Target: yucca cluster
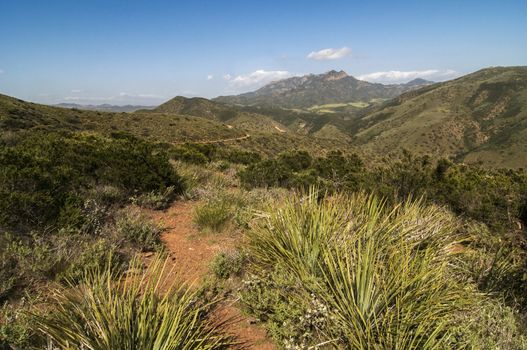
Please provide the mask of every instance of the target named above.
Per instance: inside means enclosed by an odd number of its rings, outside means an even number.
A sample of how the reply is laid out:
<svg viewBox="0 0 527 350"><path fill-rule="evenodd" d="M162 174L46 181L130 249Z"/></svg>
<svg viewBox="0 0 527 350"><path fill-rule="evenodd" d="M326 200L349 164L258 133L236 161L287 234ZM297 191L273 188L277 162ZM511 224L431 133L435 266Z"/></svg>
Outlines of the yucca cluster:
<svg viewBox="0 0 527 350"><path fill-rule="evenodd" d="M390 208L373 196L362 194L325 196L313 188L309 193L293 196L280 209L262 213L258 224L248 235L247 252L251 259L252 280L245 284L240 295L248 308L261 319L268 320L272 334L288 348L305 348L324 345L341 348L360 349L430 349L448 345L460 311L470 306L471 287L458 281L453 257L455 244L461 238L455 229L456 222L453 216L442 208L424 205L419 201L408 200Z"/></svg>
<svg viewBox="0 0 527 350"><path fill-rule="evenodd" d="M110 264L105 268L87 270L81 286L72 285L68 288L57 291L49 315L35 317L38 329L50 339L52 346L62 349L121 350L136 350L222 349L234 344L234 339L223 331L223 322L213 322L208 316L211 303L201 302L196 291L179 282L167 267L169 259L155 258L144 271L138 259L131 262L129 274L119 275L113 272Z"/></svg>

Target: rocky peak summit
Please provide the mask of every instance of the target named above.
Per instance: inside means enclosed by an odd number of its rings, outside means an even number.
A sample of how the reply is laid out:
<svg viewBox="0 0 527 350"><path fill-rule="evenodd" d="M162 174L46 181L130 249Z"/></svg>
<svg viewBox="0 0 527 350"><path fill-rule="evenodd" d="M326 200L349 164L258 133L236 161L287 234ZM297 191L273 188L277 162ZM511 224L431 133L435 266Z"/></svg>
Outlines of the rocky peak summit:
<svg viewBox="0 0 527 350"><path fill-rule="evenodd" d="M323 75L325 80L327 81L340 80L340 79L348 77L348 75L345 71L341 70L340 71L332 70L324 74Z"/></svg>

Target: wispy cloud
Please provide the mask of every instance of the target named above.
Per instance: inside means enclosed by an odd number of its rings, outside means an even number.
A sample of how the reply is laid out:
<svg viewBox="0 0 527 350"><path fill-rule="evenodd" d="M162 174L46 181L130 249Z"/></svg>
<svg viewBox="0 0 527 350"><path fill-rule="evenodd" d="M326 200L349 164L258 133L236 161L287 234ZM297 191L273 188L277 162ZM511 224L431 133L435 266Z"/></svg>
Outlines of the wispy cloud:
<svg viewBox="0 0 527 350"><path fill-rule="evenodd" d="M434 79L438 80L442 80L455 77L459 73L455 71L450 69L444 70L430 69L428 70L402 71L392 70L394 71L383 71L366 74L359 76L358 75L358 79L372 82L380 82L395 83L409 81L418 78Z"/></svg>
<svg viewBox="0 0 527 350"><path fill-rule="evenodd" d="M223 79L227 81L231 80L232 76L229 74L224 74L223 77Z"/></svg>
<svg viewBox="0 0 527 350"><path fill-rule="evenodd" d="M307 58L320 61L321 60L334 60L343 58L350 55L351 53L351 49L347 47L343 47L341 48L331 48L323 49L318 51L314 51L308 54Z"/></svg>
<svg viewBox="0 0 527 350"><path fill-rule="evenodd" d="M208 76L207 74L206 80L210 81L211 80L215 77L214 76L210 74Z"/></svg>
<svg viewBox="0 0 527 350"><path fill-rule="evenodd" d="M250 88L254 88L262 86L273 81L279 80L291 77L296 75L290 72L277 70L278 71L268 71L260 69L248 74L244 75L239 75L233 78L229 74L229 79L229 83L231 87L238 89Z"/></svg>

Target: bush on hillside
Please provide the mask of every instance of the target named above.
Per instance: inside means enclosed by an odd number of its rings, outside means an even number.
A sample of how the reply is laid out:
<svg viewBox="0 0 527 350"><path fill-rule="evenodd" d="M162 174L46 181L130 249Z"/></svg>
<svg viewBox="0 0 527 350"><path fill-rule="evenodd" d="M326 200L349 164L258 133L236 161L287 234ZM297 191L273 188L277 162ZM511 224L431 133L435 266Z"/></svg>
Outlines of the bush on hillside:
<svg viewBox="0 0 527 350"><path fill-rule="evenodd" d="M14 146L0 146L0 224L11 227L21 226L30 227L39 227L55 223L61 217L77 225L83 224L82 213L84 202L84 192L98 186L111 186L119 189L120 200L125 200L129 195L160 191L172 186L175 193L181 193L183 189L183 182L170 164L166 155L151 144L128 135L116 134L109 138L92 135L74 135L68 136L43 134L29 137Z"/></svg>
<svg viewBox="0 0 527 350"><path fill-rule="evenodd" d="M160 237L163 230L152 222L139 212L134 210L122 210L117 216L115 225L117 233L135 246L141 251L150 251L157 250L162 248Z"/></svg>

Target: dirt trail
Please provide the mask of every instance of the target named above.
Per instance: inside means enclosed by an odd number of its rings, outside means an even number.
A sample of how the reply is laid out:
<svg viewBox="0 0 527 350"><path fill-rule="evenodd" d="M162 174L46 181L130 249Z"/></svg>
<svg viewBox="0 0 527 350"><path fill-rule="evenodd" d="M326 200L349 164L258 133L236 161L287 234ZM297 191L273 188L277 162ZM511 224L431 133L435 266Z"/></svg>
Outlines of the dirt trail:
<svg viewBox="0 0 527 350"><path fill-rule="evenodd" d="M192 223L192 213L196 203L191 201L177 201L167 211L159 212L151 212L152 218L166 228L162 238L176 265L176 269L180 271L180 275L189 283L196 285L203 281L204 277L208 274L211 261L218 252L234 248L240 238L226 232L222 233L206 234L200 233ZM251 319L243 315L236 305L236 300L226 299L219 307L215 316L222 320L235 320L228 325L227 331L235 336L245 349L266 350L273 350L277 348L268 338L264 329L255 325Z"/></svg>
<svg viewBox="0 0 527 350"><path fill-rule="evenodd" d="M176 145L188 143L205 144L223 143L228 142L244 140L250 138L251 136L249 133L244 136L233 138L224 139L216 140L194 141L176 142L172 143Z"/></svg>

